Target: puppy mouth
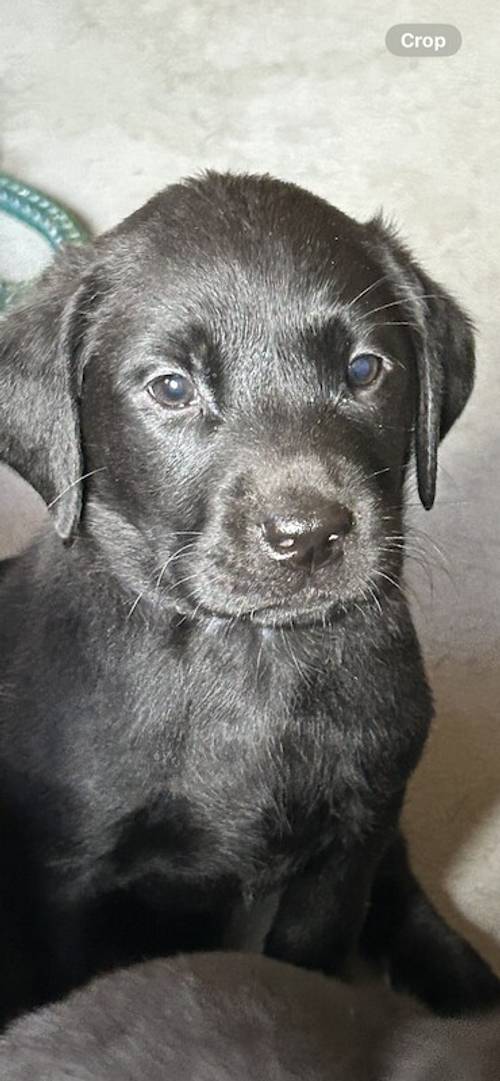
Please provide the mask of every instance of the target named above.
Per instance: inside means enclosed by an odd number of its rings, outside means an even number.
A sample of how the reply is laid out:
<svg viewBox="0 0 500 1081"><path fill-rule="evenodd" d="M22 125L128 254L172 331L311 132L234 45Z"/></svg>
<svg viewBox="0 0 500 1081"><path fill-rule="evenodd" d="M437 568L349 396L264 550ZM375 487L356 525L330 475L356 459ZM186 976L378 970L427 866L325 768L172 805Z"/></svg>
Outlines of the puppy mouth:
<svg viewBox="0 0 500 1081"><path fill-rule="evenodd" d="M254 606L249 605L232 608L200 602L193 604L193 612L206 618L213 618L225 621L229 623L239 622L256 624L263 627L274 627L298 624L304 625L322 622L330 611L346 608L340 600L330 596L317 598L316 603L292 605L288 602L275 601L271 603Z"/></svg>
<svg viewBox="0 0 500 1081"><path fill-rule="evenodd" d="M327 609L316 609L291 611L276 608L260 609L252 609L237 615L225 612L212 610L198 606L197 613L211 619L217 619L229 624L237 622L241 624L253 624L265 628L289 627L297 625L305 626L320 623L325 619Z"/></svg>
<svg viewBox="0 0 500 1081"><path fill-rule="evenodd" d="M174 581L172 599L192 617L213 618L233 623L241 622L272 627L324 623L326 618L343 615L351 608L374 599L380 592L376 577L376 567L370 565L359 568L357 573L351 572L347 581L325 580L314 585L310 582L277 594L272 591L237 590L233 581L217 583L217 587L208 579L209 589L203 575L200 580L192 574L189 588L179 591ZM183 577L178 583L182 587Z"/></svg>
<svg viewBox="0 0 500 1081"><path fill-rule="evenodd" d="M233 623L241 622L271 627L324 623L327 618L340 617L353 607L372 603L379 607L378 597L381 591L380 570L387 565L390 575L381 575L389 582L399 577L399 567L382 554L378 537L372 531L367 538L358 539L354 552L345 545L335 558L335 553L312 568L305 565L291 567L288 561L281 563L279 568L269 567L261 579L256 565L245 564L242 558L217 562L212 553L201 552L203 558L194 560L195 570L185 564L177 565L171 582L175 599L183 604L192 617L213 618Z"/></svg>
<svg viewBox="0 0 500 1081"><path fill-rule="evenodd" d="M253 621L262 625L301 622L315 622L325 617L328 612L339 607L341 603L330 597L314 604L291 606L285 602L281 603L276 602L258 607L251 611L250 617Z"/></svg>

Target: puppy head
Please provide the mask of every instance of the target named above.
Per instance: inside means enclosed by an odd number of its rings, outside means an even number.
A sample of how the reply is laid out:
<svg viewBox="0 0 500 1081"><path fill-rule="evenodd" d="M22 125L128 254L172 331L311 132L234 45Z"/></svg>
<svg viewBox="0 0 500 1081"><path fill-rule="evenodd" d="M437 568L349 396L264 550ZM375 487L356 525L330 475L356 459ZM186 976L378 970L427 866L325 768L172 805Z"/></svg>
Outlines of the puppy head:
<svg viewBox="0 0 500 1081"><path fill-rule="evenodd" d="M269 178L210 174L170 187L90 248L63 253L42 281L40 289L4 322L0 337L0 454L35 486L52 508L57 529L65 541L79 533L111 549L126 578L180 609L254 618L261 622L314 618L335 603L347 605L380 591L399 571L403 481L414 448L421 499L428 509L434 500L438 442L462 410L473 384L473 344L470 323L452 299L426 276L379 218L362 226L304 190Z"/></svg>

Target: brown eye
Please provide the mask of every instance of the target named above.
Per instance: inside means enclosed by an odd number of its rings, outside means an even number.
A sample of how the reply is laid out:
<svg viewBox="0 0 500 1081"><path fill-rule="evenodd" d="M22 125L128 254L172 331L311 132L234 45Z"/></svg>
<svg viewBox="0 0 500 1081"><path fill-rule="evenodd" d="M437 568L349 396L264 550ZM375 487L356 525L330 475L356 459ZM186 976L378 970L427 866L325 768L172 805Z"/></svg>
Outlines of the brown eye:
<svg viewBox="0 0 500 1081"><path fill-rule="evenodd" d="M157 402L164 407L179 410L192 404L196 397L196 389L193 382L189 377L179 373L172 372L157 378L148 384L148 391Z"/></svg>
<svg viewBox="0 0 500 1081"><path fill-rule="evenodd" d="M364 353L356 356L350 360L347 370L347 379L349 384L353 389L366 387L372 384L376 379L380 373L382 366L382 359L375 354L369 353Z"/></svg>

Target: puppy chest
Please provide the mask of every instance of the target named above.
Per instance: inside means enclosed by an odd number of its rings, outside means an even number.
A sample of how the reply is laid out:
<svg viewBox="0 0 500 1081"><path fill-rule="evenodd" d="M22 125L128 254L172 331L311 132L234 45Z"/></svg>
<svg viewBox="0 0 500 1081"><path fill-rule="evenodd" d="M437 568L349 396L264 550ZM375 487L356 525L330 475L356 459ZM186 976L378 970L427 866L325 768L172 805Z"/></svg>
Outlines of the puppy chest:
<svg viewBox="0 0 500 1081"><path fill-rule="evenodd" d="M156 750L154 795L117 822L112 860L115 873L122 880L156 872L169 879L192 881L198 876L212 881L229 877L240 883L253 884L256 890L271 888L330 841L338 819L334 811L338 796L343 799L345 816L349 814L342 773L326 740L321 754L316 740L303 735L299 746L284 732L277 739L261 733L251 741L235 728L222 739L204 738L201 733L185 742L181 762L174 768L167 758L162 776L160 752Z"/></svg>

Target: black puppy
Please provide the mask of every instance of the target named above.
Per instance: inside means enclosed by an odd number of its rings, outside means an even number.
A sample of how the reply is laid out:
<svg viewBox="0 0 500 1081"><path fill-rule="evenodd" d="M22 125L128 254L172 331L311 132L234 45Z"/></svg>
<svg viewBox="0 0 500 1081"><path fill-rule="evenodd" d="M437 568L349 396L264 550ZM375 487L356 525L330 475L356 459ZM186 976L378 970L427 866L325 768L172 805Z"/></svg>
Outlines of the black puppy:
<svg viewBox="0 0 500 1081"><path fill-rule="evenodd" d="M411 880L402 848L391 849L406 785L426 739L433 708L411 619L399 582L403 550L403 482L414 450L421 501L429 508L434 500L437 446L463 408L473 381L473 341L469 323L454 301L424 274L379 219L360 226L312 194L269 178L210 174L169 188L91 247L65 251L24 304L2 325L0 345L0 454L38 489L51 508L55 525L25 554L4 564L0 574L0 782L4 872L1 899L14 983L4 989L7 1012L56 996L102 969L142 957L223 945L235 909L279 890L278 910L264 947L269 955L330 972L342 973L359 939L378 866L385 859L364 940L367 953L388 958L395 982L407 983L444 1012L496 999L499 983L479 958L445 928Z"/></svg>
<svg viewBox="0 0 500 1081"><path fill-rule="evenodd" d="M443 1020L428 1015L414 1003L381 987L355 987L262 957L227 953L197 954L150 962L100 978L62 1002L33 1013L14 1024L0 1040L0 1075L3 1081L196 1081L298 1081L486 1081L497 1081L500 1069L500 1014L496 1011L483 1018Z"/></svg>

